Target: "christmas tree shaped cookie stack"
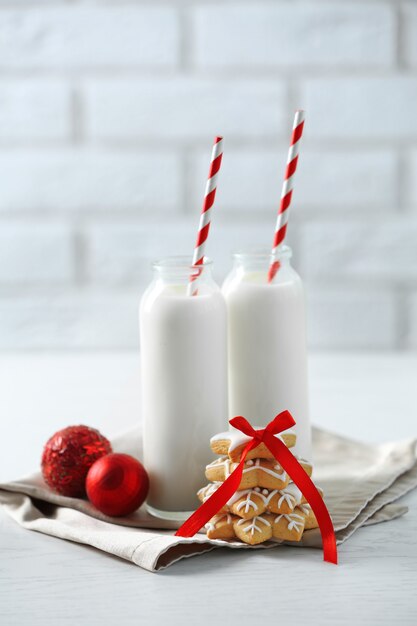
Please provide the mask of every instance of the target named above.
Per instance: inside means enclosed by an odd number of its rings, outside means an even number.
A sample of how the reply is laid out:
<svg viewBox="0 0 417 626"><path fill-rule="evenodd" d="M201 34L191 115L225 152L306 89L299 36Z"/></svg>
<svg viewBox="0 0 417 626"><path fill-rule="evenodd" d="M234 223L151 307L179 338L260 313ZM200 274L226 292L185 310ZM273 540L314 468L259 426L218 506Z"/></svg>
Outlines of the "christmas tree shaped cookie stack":
<svg viewBox="0 0 417 626"><path fill-rule="evenodd" d="M206 525L207 537L211 539L238 539L247 544L255 545L271 539L285 541L300 541L304 531L319 527L314 513L301 492L265 445L261 443L247 454L239 488L220 511ZM198 491L198 496L201 502L205 502L231 474L237 467L244 449L250 438L237 431L216 434L210 441L212 451L220 456L206 467L206 476L210 483ZM289 449L295 445L296 437L294 433L288 431L278 436ZM312 465L306 461L297 459L310 477L312 473Z"/></svg>

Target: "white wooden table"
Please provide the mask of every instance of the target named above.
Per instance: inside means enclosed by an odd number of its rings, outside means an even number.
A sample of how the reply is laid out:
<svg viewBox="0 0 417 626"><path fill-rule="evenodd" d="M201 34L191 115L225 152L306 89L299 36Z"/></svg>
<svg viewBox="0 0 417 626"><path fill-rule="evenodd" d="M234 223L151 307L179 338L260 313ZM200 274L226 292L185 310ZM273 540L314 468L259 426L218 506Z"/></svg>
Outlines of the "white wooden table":
<svg viewBox="0 0 417 626"><path fill-rule="evenodd" d="M219 623L254 624L263 621L296 625L333 624L417 624L417 492L403 499L410 507L409 513L401 519L358 531L340 550L340 566L323 564L319 551L286 547L268 551L239 552L220 550L183 561L158 574L151 574L132 565L92 549L21 529L0 510L0 625L5 626L20 624L40 625L83 624L215 624ZM134 425L140 419L138 356L130 353L97 353L91 354L1 355L0 360L0 480L20 477L37 467L43 443L57 428L82 422L98 427L109 436ZM311 357L311 399L313 419L316 424L360 439L377 442L417 435L417 356L328 354Z"/></svg>

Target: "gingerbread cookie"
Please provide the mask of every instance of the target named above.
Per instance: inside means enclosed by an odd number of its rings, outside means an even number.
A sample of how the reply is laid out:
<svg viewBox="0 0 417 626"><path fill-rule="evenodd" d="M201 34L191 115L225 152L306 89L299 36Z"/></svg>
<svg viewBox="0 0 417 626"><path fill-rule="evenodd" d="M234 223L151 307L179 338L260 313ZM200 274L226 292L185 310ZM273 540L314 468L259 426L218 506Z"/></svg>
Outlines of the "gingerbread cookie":
<svg viewBox="0 0 417 626"><path fill-rule="evenodd" d="M241 454L245 447L251 440L251 438L237 430L233 430L217 434L210 439L211 448L213 452L222 456L227 455L234 462L239 462ZM273 455L263 442L247 454L247 459L255 459L259 458L266 459L274 459ZM290 431L285 432L274 436L282 441L289 448L294 447L296 440L296 436L294 432Z"/></svg>
<svg viewBox="0 0 417 626"><path fill-rule="evenodd" d="M265 499L266 509L273 513L285 514L292 513L296 506L301 503L303 496L300 490L294 483L291 483L281 490L274 490L264 495Z"/></svg>
<svg viewBox="0 0 417 626"><path fill-rule="evenodd" d="M241 490L236 491L226 504L222 508L219 513L231 512L240 517L245 519L249 519L253 517L261 514L266 510L265 497L261 492L261 488L257 488L253 489ZM218 488L223 483L217 482L218 483L209 484L201 489L197 493L198 497L201 502L205 502Z"/></svg>
<svg viewBox="0 0 417 626"><path fill-rule="evenodd" d="M237 518L227 513L225 514L218 514L215 516L206 524L207 536L210 539L229 539L235 537L234 527L233 525Z"/></svg>
<svg viewBox="0 0 417 626"><path fill-rule="evenodd" d="M274 518L273 523L273 533L274 537L289 541L300 541L304 530L305 519L304 516L294 512L289 514L281 514Z"/></svg>
<svg viewBox="0 0 417 626"><path fill-rule="evenodd" d="M264 515L254 517L250 520L240 519L234 522L233 527L235 533L238 538L245 543L252 545L260 544L272 538L272 516Z"/></svg>
<svg viewBox="0 0 417 626"><path fill-rule="evenodd" d="M304 520L305 524L304 526L305 530L315 529L319 527L316 517L310 505L308 504L299 504L297 508L294 511L294 512L304 516Z"/></svg>
<svg viewBox="0 0 417 626"><path fill-rule="evenodd" d="M201 502L205 502L218 488L222 484L220 481L215 483L211 483L203 487L197 492L197 496ZM217 513L224 513L229 511L229 507L226 503Z"/></svg>
<svg viewBox="0 0 417 626"><path fill-rule="evenodd" d="M250 489L258 486L273 489L281 489L288 485L290 479L287 474L275 459L258 459L248 459L245 462L239 489ZM238 464L233 462L227 457L220 457L207 466L205 474L208 480L216 482L221 482L227 479L230 474L235 470Z"/></svg>
<svg viewBox="0 0 417 626"><path fill-rule="evenodd" d="M237 491L227 503L231 512L244 519L250 519L260 515L266 511L265 497L261 492L260 488L258 488L240 491Z"/></svg>

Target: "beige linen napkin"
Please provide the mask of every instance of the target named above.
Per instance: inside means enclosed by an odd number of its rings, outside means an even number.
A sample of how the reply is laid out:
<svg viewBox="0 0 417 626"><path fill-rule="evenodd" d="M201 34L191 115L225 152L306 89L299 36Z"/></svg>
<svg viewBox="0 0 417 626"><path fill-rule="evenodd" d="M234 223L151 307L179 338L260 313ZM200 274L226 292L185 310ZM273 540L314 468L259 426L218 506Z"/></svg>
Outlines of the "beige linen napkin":
<svg viewBox="0 0 417 626"><path fill-rule="evenodd" d="M87 544L130 561L149 571L158 571L183 558L203 553L218 547L237 549L262 549L280 546L276 541L253 547L236 541L208 540L202 533L188 539L175 537L173 531L178 526L174 523L163 522L149 516L143 508L127 518L110 518L100 513L85 500L64 497L49 491L39 473L22 480L0 485L0 502L9 515L25 528L80 543ZM359 527L393 519L407 512L407 507L392 504L395 500L417 486L416 440L373 446L347 439L325 431L314 429L313 436L314 466L314 481L324 489L325 499L334 523L338 543L342 543ZM115 451L130 453L140 458L141 434L135 431L115 439L112 443ZM300 546L321 547L320 532L316 529L305 532Z"/></svg>

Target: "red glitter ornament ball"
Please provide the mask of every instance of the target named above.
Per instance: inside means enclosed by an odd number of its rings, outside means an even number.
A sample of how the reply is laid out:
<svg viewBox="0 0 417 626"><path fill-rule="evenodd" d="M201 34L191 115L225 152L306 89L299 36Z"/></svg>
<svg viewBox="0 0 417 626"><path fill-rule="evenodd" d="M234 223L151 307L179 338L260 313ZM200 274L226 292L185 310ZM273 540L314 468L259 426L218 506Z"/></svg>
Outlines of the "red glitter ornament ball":
<svg viewBox="0 0 417 626"><path fill-rule="evenodd" d="M86 487L88 498L97 509L106 515L115 517L128 515L141 506L145 500L149 489L149 480L147 472L141 463L133 457L126 454L114 453L97 460L89 470L86 481Z"/></svg>
<svg viewBox="0 0 417 626"><path fill-rule="evenodd" d="M65 496L76 497L81 497L85 495L85 481L89 469L99 458L112 452L111 444L98 430L82 425L68 427L55 433L46 443L43 451L41 464L42 472L45 481L51 489Z"/></svg>

